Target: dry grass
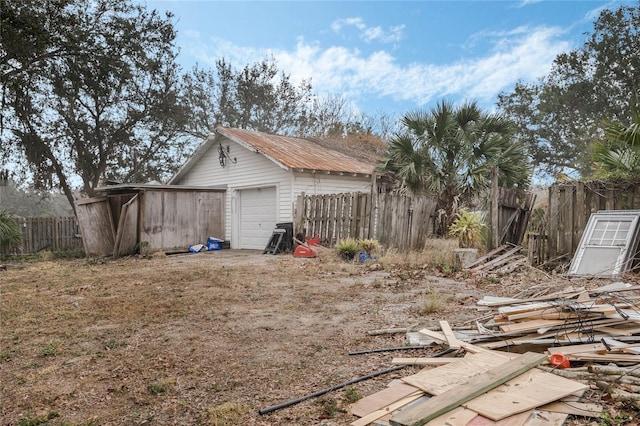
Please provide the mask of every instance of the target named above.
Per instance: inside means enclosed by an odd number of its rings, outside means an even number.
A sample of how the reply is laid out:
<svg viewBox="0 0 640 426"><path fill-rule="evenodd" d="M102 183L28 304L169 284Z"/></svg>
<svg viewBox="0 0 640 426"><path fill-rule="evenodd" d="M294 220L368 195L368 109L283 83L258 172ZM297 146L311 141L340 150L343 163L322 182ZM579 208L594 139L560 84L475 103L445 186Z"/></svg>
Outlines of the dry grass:
<svg viewBox="0 0 640 426"><path fill-rule="evenodd" d="M192 425L196 424L291 425L314 425L329 417L334 424L347 424L354 419L345 411L356 395L368 395L389 383L389 376L360 383L348 390L332 392L324 401L311 400L261 417L258 410L388 367L391 356L349 357L348 351L403 345L405 335L369 336L367 330L407 326L426 321L417 308L429 292L441 295L444 307L435 314L454 323L466 312L475 315L473 303L478 295L475 287L434 276L428 266L448 262L445 252L447 241L443 239L421 253L388 253L378 261L382 268L372 271L367 264L344 262L331 250L322 251L316 260L228 251L179 256L153 256L148 259L48 261L31 264L22 269L0 270L0 382L3 388L0 424L9 426L43 418L51 425ZM470 306L460 306L459 294L467 294Z"/></svg>

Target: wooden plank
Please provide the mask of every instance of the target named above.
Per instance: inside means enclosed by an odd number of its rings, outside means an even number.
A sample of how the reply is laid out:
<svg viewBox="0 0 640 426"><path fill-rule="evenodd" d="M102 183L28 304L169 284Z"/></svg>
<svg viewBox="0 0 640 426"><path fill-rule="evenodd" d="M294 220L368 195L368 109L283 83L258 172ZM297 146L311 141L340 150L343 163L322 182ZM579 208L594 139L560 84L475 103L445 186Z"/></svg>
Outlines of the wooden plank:
<svg viewBox="0 0 640 426"><path fill-rule="evenodd" d="M454 333L449 324L448 321L443 320L439 322L440 326L443 333L446 339L446 343L450 349L461 349L460 343L456 337L455 337Z"/></svg>
<svg viewBox="0 0 640 426"><path fill-rule="evenodd" d="M403 410L391 418L391 424L395 426L420 426L441 415L516 377L540 364L547 359L546 355L528 352L512 360L508 361L481 374L470 379L465 383L436 396L413 408Z"/></svg>
<svg viewBox="0 0 640 426"><path fill-rule="evenodd" d="M499 328L504 332L522 332L533 331L537 330L541 328L545 328L554 326L558 325L562 325L567 322L563 320L534 320L514 324L506 325L501 325Z"/></svg>
<svg viewBox="0 0 640 426"><path fill-rule="evenodd" d="M362 398L353 404L350 405L349 409L352 414L357 416L362 417L370 413L383 408L412 394L420 389L400 381L396 383L380 391Z"/></svg>
<svg viewBox="0 0 640 426"><path fill-rule="evenodd" d="M472 377L478 375L504 363L506 359L496 356L492 353L488 352L471 355L463 358L456 358L455 362L432 369L425 369L413 375L402 378L404 382L421 389L430 394L435 395L441 394L460 384L467 382Z"/></svg>
<svg viewBox="0 0 640 426"><path fill-rule="evenodd" d="M399 409L412 402L424 396L423 392L416 391L410 395L403 398L402 399L380 409L372 412L351 423L352 426L364 426L394 411Z"/></svg>
<svg viewBox="0 0 640 426"><path fill-rule="evenodd" d="M503 354L499 354L493 351L462 341L460 341L460 346L468 352L472 353L476 353L485 352L494 354L497 356L508 357ZM442 334L425 328L418 331L418 332L443 343L446 343L447 341L446 337Z"/></svg>
<svg viewBox="0 0 640 426"><path fill-rule="evenodd" d="M510 246L506 245L502 245L492 250L483 256L478 258L478 259L469 265L468 268L472 268L479 265L484 263L493 257L502 252L506 250Z"/></svg>
<svg viewBox="0 0 640 426"><path fill-rule="evenodd" d="M467 268L472 269L477 271L486 270L501 264L508 260L510 257L519 252L522 248L522 246L516 246L503 254L488 262L484 264L477 266L473 268Z"/></svg>
<svg viewBox="0 0 640 426"><path fill-rule="evenodd" d="M437 358L420 357L416 358L393 358L391 363L395 365L420 365L424 366L429 365L445 365L451 363L455 361L460 358Z"/></svg>
<svg viewBox="0 0 640 426"><path fill-rule="evenodd" d="M640 355L614 354L595 354L578 353L566 355L570 360L587 361L603 361L614 362L618 361L623 362L629 362L640 363Z"/></svg>
<svg viewBox="0 0 640 426"><path fill-rule="evenodd" d="M551 354L561 354L565 355L578 353L582 353L595 352L607 348L601 343L587 343L589 344L574 345L559 347L550 347L546 350Z"/></svg>
<svg viewBox="0 0 640 426"><path fill-rule="evenodd" d="M599 418L603 412L603 408L600 404L594 403L586 403L575 401L556 401L539 407L539 410L543 411L573 415L585 417L594 417Z"/></svg>
<svg viewBox="0 0 640 426"><path fill-rule="evenodd" d="M588 385L536 369L532 369L502 385L468 402L463 405L492 420L500 420L521 412L534 409L540 406L557 400L587 388Z"/></svg>

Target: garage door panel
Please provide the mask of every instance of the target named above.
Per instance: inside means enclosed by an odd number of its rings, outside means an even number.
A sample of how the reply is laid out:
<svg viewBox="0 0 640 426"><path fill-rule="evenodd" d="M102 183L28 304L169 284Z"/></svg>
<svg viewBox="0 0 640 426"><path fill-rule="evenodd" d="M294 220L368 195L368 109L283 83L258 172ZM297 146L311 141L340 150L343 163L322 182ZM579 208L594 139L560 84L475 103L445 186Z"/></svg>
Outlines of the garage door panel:
<svg viewBox="0 0 640 426"><path fill-rule="evenodd" d="M268 187L270 188L248 189L240 191L240 248L247 249L264 249L267 244L276 225L277 219L276 196L276 187Z"/></svg>

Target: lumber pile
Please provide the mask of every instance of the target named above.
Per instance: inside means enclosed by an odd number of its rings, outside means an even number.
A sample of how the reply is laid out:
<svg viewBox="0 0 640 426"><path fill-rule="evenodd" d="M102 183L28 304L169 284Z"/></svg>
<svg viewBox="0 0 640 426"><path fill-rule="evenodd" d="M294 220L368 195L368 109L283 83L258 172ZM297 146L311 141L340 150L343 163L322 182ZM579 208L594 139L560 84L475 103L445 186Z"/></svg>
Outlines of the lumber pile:
<svg viewBox="0 0 640 426"><path fill-rule="evenodd" d="M515 425L563 425L568 415L600 417L602 406L580 398L587 388L598 389L609 394L611 399L640 409L640 297L635 293L640 287L624 283L614 283L593 289L571 288L556 293L510 298L486 296L478 302L478 309L486 313L476 323L475 329L454 329L445 321L440 321L440 332L424 328L417 333L455 351L458 357L438 358L394 358L391 363L425 366L418 373L390 383L388 387L351 405L351 412L358 417L351 425L379 425L404 426L429 425L470 426L502 424Z"/></svg>
<svg viewBox="0 0 640 426"><path fill-rule="evenodd" d="M504 349L522 345L534 345L553 353L562 353L573 361L640 362L640 298L632 293L637 287L626 283L615 283L589 290L583 289L570 289L557 293L525 299L486 296L477 302L479 309L492 312L485 316L489 320L482 323L478 320L476 333L468 335L478 345L488 349ZM574 349L557 349L568 345Z"/></svg>
<svg viewBox="0 0 640 426"><path fill-rule="evenodd" d="M501 275L513 272L514 271L527 263L527 256L522 253L523 247L519 245L515 246L510 244L506 244L498 247L466 266L466 269L471 270L480 275L496 274Z"/></svg>

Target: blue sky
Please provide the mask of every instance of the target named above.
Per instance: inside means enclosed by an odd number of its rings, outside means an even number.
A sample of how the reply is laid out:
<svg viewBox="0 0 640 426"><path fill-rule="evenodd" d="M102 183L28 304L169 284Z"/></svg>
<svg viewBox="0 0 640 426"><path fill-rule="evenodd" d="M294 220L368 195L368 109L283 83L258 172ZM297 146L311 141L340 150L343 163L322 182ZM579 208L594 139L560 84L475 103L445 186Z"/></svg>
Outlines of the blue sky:
<svg viewBox="0 0 640 426"><path fill-rule="evenodd" d="M174 12L178 33L179 61L186 70L196 63L203 67L213 67L217 59L224 57L238 68L272 55L280 68L297 81L310 78L315 93L347 96L358 110L370 113L383 112L396 115L419 108L428 108L444 97L452 101L475 100L486 109L493 109L498 93L509 91L518 80L535 81L547 73L556 55L582 45L600 10L636 2L608 1L393 1L270 1L146 0L147 7Z"/></svg>

